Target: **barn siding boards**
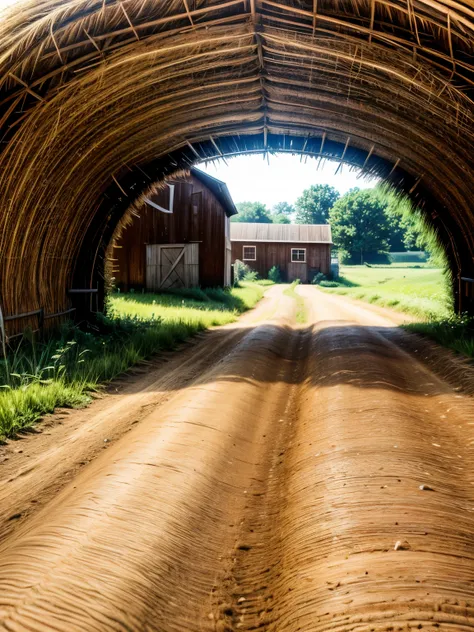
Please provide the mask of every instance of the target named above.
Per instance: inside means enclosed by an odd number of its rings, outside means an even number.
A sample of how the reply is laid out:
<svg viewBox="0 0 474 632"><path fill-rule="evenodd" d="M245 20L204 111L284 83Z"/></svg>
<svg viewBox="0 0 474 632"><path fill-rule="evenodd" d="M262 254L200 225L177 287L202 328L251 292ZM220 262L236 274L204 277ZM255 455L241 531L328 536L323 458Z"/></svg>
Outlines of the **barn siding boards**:
<svg viewBox="0 0 474 632"><path fill-rule="evenodd" d="M331 244L318 244L295 242L288 243L253 241L246 241L245 245L256 246L256 261L244 261L251 269L257 271L262 278L266 278L270 269L274 266L279 266L283 281L291 281L298 277L304 282L310 282L315 274L321 272L328 276L330 272ZM306 248L306 263L291 263L291 248ZM243 260L243 248L244 242L238 242L232 241L232 264L237 260ZM290 278L298 268L301 272L302 276Z"/></svg>
<svg viewBox="0 0 474 632"><path fill-rule="evenodd" d="M225 254L229 231L229 215L235 213L235 208L224 184L200 172L196 177L197 170L193 170L192 174L186 177L170 180L169 184L174 184L174 203L173 214L164 213L147 204L142 206L130 224L123 229L120 237L115 241L114 256L116 285L123 291L147 288L147 265L159 266L158 260L153 264L147 260L147 245L196 244L196 248L187 250L186 258L193 257L193 263L186 270L186 279L190 286L215 287L230 284L230 256ZM150 197L154 203L168 209L170 201L170 190L167 186ZM220 200L206 182L213 186L223 187L226 191L217 190ZM153 276L159 273L150 269L148 273L153 279L153 287L157 281Z"/></svg>
<svg viewBox="0 0 474 632"><path fill-rule="evenodd" d="M310 282L319 271L329 276L331 268L331 256L332 238L330 225L257 224L249 223L232 223L231 228L232 264L238 259L243 261L253 270L257 271L261 277L266 278L270 269L274 266L279 266L282 280L290 282L299 278L303 283ZM291 250L296 249L306 249L305 262L291 262ZM255 246L256 261L244 260L243 253L244 246Z"/></svg>

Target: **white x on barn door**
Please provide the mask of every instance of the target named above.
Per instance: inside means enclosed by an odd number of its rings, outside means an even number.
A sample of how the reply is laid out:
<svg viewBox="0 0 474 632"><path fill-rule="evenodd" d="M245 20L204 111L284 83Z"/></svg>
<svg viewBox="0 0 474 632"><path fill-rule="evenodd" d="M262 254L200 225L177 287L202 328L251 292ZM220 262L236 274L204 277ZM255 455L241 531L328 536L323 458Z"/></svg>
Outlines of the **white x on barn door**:
<svg viewBox="0 0 474 632"><path fill-rule="evenodd" d="M191 244L147 245L146 258L146 282L147 290L156 291L173 288L191 287L199 285L199 273L198 262L199 246L196 242Z"/></svg>

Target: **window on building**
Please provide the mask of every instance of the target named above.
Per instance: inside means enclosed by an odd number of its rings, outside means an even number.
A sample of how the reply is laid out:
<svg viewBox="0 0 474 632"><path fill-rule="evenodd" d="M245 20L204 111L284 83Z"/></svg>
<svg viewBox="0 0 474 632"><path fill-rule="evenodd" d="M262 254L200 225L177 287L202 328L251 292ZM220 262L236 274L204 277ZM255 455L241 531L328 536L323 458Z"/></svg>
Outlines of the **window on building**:
<svg viewBox="0 0 474 632"><path fill-rule="evenodd" d="M256 246L243 246L243 261L255 261L256 259Z"/></svg>
<svg viewBox="0 0 474 632"><path fill-rule="evenodd" d="M306 262L306 249L291 249L291 262Z"/></svg>

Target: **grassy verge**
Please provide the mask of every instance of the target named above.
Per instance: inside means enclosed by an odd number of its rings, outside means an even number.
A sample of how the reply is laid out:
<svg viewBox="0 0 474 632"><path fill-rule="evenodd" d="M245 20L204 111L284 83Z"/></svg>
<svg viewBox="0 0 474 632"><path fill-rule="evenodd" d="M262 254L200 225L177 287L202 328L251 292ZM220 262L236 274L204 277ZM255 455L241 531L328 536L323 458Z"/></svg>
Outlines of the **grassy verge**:
<svg viewBox="0 0 474 632"><path fill-rule="evenodd" d="M111 298L110 316L101 319L97 331L85 332L74 326L65 326L55 338L40 343L25 335L20 345L10 353L7 359L0 362L0 439L4 439L31 425L46 413L53 412L56 407L79 407L88 403L93 392L128 368L162 350L170 350L191 336L212 326L232 322L244 311L253 307L263 296L264 288L255 283L242 283L240 287L230 290L194 290L158 295L116 295Z"/></svg>
<svg viewBox="0 0 474 632"><path fill-rule="evenodd" d="M110 298L109 305L110 314L114 317L134 317L141 321L152 322L156 319L161 319L163 323L168 324L178 322L184 322L205 328L217 325L222 325L235 321L239 314L251 308L263 297L264 287L257 283L249 283L241 282L238 287L228 290L224 290L219 288L202 290L197 288L185 289L158 294L115 294Z"/></svg>
<svg viewBox="0 0 474 632"><path fill-rule="evenodd" d="M403 327L404 329L427 337L442 345L468 357L474 358L474 320L466 317L454 316L430 322L412 323Z"/></svg>
<svg viewBox="0 0 474 632"><path fill-rule="evenodd" d="M302 324L307 323L307 312L304 299L296 292L296 288L300 281L293 281L289 288L284 290L284 294L292 298L296 301L296 319L297 323Z"/></svg>
<svg viewBox="0 0 474 632"><path fill-rule="evenodd" d="M341 266L341 276L336 287L322 287L323 291L344 295L371 303L391 308L420 317L422 319L446 319L451 315L449 282L442 269L430 267L426 265L393 264L389 266Z"/></svg>

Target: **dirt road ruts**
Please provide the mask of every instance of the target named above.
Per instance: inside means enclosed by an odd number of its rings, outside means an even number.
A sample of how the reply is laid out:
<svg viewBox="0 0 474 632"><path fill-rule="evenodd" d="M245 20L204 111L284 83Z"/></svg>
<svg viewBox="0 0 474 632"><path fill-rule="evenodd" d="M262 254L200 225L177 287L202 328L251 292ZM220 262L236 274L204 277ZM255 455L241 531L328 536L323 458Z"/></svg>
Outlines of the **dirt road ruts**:
<svg viewBox="0 0 474 632"><path fill-rule="evenodd" d="M305 287L298 288L308 307L309 323L294 325L294 303L276 286L268 303L213 356L209 364L186 382L179 382L168 401L152 395L140 421L75 474L58 492L45 496L44 505L7 530L0 545L0 629L19 631L219 631L246 630L338 632L384 632L400 630L474 630L474 479L472 450L474 418L471 397L458 392L409 350L418 340L394 330L398 317ZM7 485L29 498L21 476L1 483L0 496L10 502ZM206 354L206 338L185 353L191 366ZM82 432L87 436L87 417ZM35 480L34 469L26 475Z"/></svg>

